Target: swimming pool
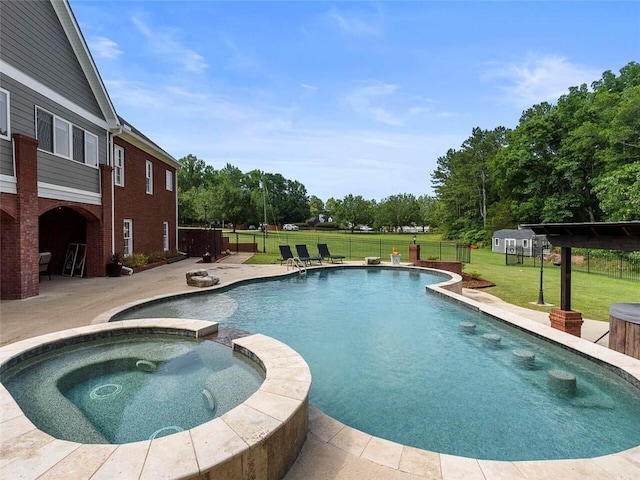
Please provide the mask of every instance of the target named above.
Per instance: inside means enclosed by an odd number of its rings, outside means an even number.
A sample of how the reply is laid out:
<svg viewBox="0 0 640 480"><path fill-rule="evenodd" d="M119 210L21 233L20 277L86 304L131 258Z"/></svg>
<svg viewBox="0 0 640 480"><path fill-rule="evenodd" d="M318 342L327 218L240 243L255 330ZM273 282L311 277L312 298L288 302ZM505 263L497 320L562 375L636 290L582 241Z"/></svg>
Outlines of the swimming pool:
<svg viewBox="0 0 640 480"><path fill-rule="evenodd" d="M321 410L342 422L376 436L425 449L464 456L501 460L521 460L590 457L623 450L640 444L640 400L637 389L601 367L553 345L424 290L424 284L441 282L443 278L415 270L351 268L309 272L306 277L289 277L279 280L245 284L212 294L165 302L127 313L128 317L170 316L219 320L221 328L230 327L272 335L299 351L312 368L313 382L310 399ZM548 371L560 369L576 376L578 388L574 396L555 395L548 388ZM525 350L535 353L534 368L521 368L514 360L513 350ZM501 336L500 344L489 349L482 336L487 333ZM465 334L460 328L460 322L476 323L476 334Z"/></svg>
<svg viewBox="0 0 640 480"><path fill-rule="evenodd" d="M2 372L0 379L29 419L41 430L57 438L80 443L109 443L118 444L150 440L190 429L222 415L243 402L261 386L265 376L257 365L222 344L178 335L128 333L130 334L83 340L73 345L62 346L29 358Z"/></svg>

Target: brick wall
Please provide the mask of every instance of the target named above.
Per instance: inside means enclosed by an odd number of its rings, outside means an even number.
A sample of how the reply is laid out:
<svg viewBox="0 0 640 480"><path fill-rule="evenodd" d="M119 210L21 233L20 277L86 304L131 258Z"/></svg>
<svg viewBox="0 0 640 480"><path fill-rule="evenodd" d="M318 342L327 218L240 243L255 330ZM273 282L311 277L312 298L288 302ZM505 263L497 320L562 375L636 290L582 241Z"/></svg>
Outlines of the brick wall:
<svg viewBox="0 0 640 480"><path fill-rule="evenodd" d="M0 277L2 281L0 288L0 298L7 299L20 299L39 295L38 252L38 207L37 184L37 140L20 134L13 134L17 183L17 192L16 196L8 195L3 195L1 199L3 212L1 225L2 229L0 250L1 256ZM15 217L9 214L10 209L15 210Z"/></svg>
<svg viewBox="0 0 640 480"><path fill-rule="evenodd" d="M114 227L115 251L122 253L124 241L123 232L123 219L131 219L133 224L133 253L143 253L147 254L163 250L163 222L169 222L169 249L176 249L176 173L175 169L120 138L116 137L114 143L124 148L124 186L114 186L114 193L115 208L114 213ZM153 167L153 194L146 194L146 160L151 160ZM171 192L166 189L166 170L172 171L175 186Z"/></svg>
<svg viewBox="0 0 640 480"><path fill-rule="evenodd" d="M420 260L420 245L413 244L409 246L409 262L416 266L436 269L448 271L461 275L462 275L462 262L456 261Z"/></svg>

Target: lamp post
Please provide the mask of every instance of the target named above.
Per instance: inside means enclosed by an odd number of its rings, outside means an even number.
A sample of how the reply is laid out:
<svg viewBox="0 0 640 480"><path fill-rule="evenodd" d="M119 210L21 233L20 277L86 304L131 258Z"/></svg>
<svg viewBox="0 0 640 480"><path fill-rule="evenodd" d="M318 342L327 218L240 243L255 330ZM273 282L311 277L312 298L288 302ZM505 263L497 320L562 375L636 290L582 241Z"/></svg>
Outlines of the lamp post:
<svg viewBox="0 0 640 480"><path fill-rule="evenodd" d="M534 241L534 247L538 248L537 247L538 243L540 246L540 281L539 288L538 299L536 303L538 305L545 305L544 299L543 288L543 276L544 254L544 249L547 245L546 240L538 240L537 237Z"/></svg>
<svg viewBox="0 0 640 480"><path fill-rule="evenodd" d="M416 244L417 240L417 238L415 234L412 239L414 245Z"/></svg>

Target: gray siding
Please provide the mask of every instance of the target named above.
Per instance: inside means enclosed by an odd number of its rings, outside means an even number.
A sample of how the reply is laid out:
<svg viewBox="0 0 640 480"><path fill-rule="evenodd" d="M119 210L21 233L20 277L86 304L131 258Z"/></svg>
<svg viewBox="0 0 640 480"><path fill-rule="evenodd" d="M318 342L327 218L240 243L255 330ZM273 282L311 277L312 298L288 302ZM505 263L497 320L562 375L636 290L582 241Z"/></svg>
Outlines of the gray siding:
<svg viewBox="0 0 640 480"><path fill-rule="evenodd" d="M12 147L11 142L0 138L0 174L10 176L14 176L12 156Z"/></svg>
<svg viewBox="0 0 640 480"><path fill-rule="evenodd" d="M48 0L12 1L2 1L0 7L0 58L33 78L46 85L86 110L102 118L102 113L89 84L52 6Z"/></svg>
<svg viewBox="0 0 640 480"><path fill-rule="evenodd" d="M107 131L94 124L12 79L4 75L0 75L0 84L11 93L10 105L11 125L11 133L19 133L35 138L35 106L40 107L98 136L98 163L106 163L107 153ZM38 155L38 181L91 192L99 193L99 173L98 169L47 153L39 150ZM1 163L4 169L5 160L4 153ZM11 156L7 159L11 163Z"/></svg>

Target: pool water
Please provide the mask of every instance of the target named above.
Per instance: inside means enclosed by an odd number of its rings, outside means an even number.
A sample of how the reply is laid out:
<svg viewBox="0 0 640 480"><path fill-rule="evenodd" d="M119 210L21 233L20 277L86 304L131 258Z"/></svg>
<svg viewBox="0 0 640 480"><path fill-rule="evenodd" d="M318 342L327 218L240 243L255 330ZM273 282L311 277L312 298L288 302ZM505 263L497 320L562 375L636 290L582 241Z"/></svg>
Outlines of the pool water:
<svg viewBox="0 0 640 480"><path fill-rule="evenodd" d="M313 378L310 401L324 412L350 426L383 438L432 451L484 459L521 460L594 457L640 445L640 391L619 377L596 364L426 290L425 285L443 281L441 276L403 269L349 268L309 271L307 275L241 285L225 291L165 302L128 313L127 317L180 317L219 320L221 328L230 327L275 337L296 349L310 365ZM548 371L562 370L576 377L577 389L574 395L550 389ZM524 350L536 356L530 365L514 355L514 350ZM462 329L461 321L475 324L473 334ZM484 334L499 335L499 343L491 342Z"/></svg>
<svg viewBox="0 0 640 480"><path fill-rule="evenodd" d="M223 414L241 403L259 388L265 376L257 366L223 345L210 341L198 341L189 337L170 335L142 335L138 334L101 339L56 349L18 364L2 374L2 382L31 421L40 429L57 438L83 443L126 443L157 438L190 429Z"/></svg>

